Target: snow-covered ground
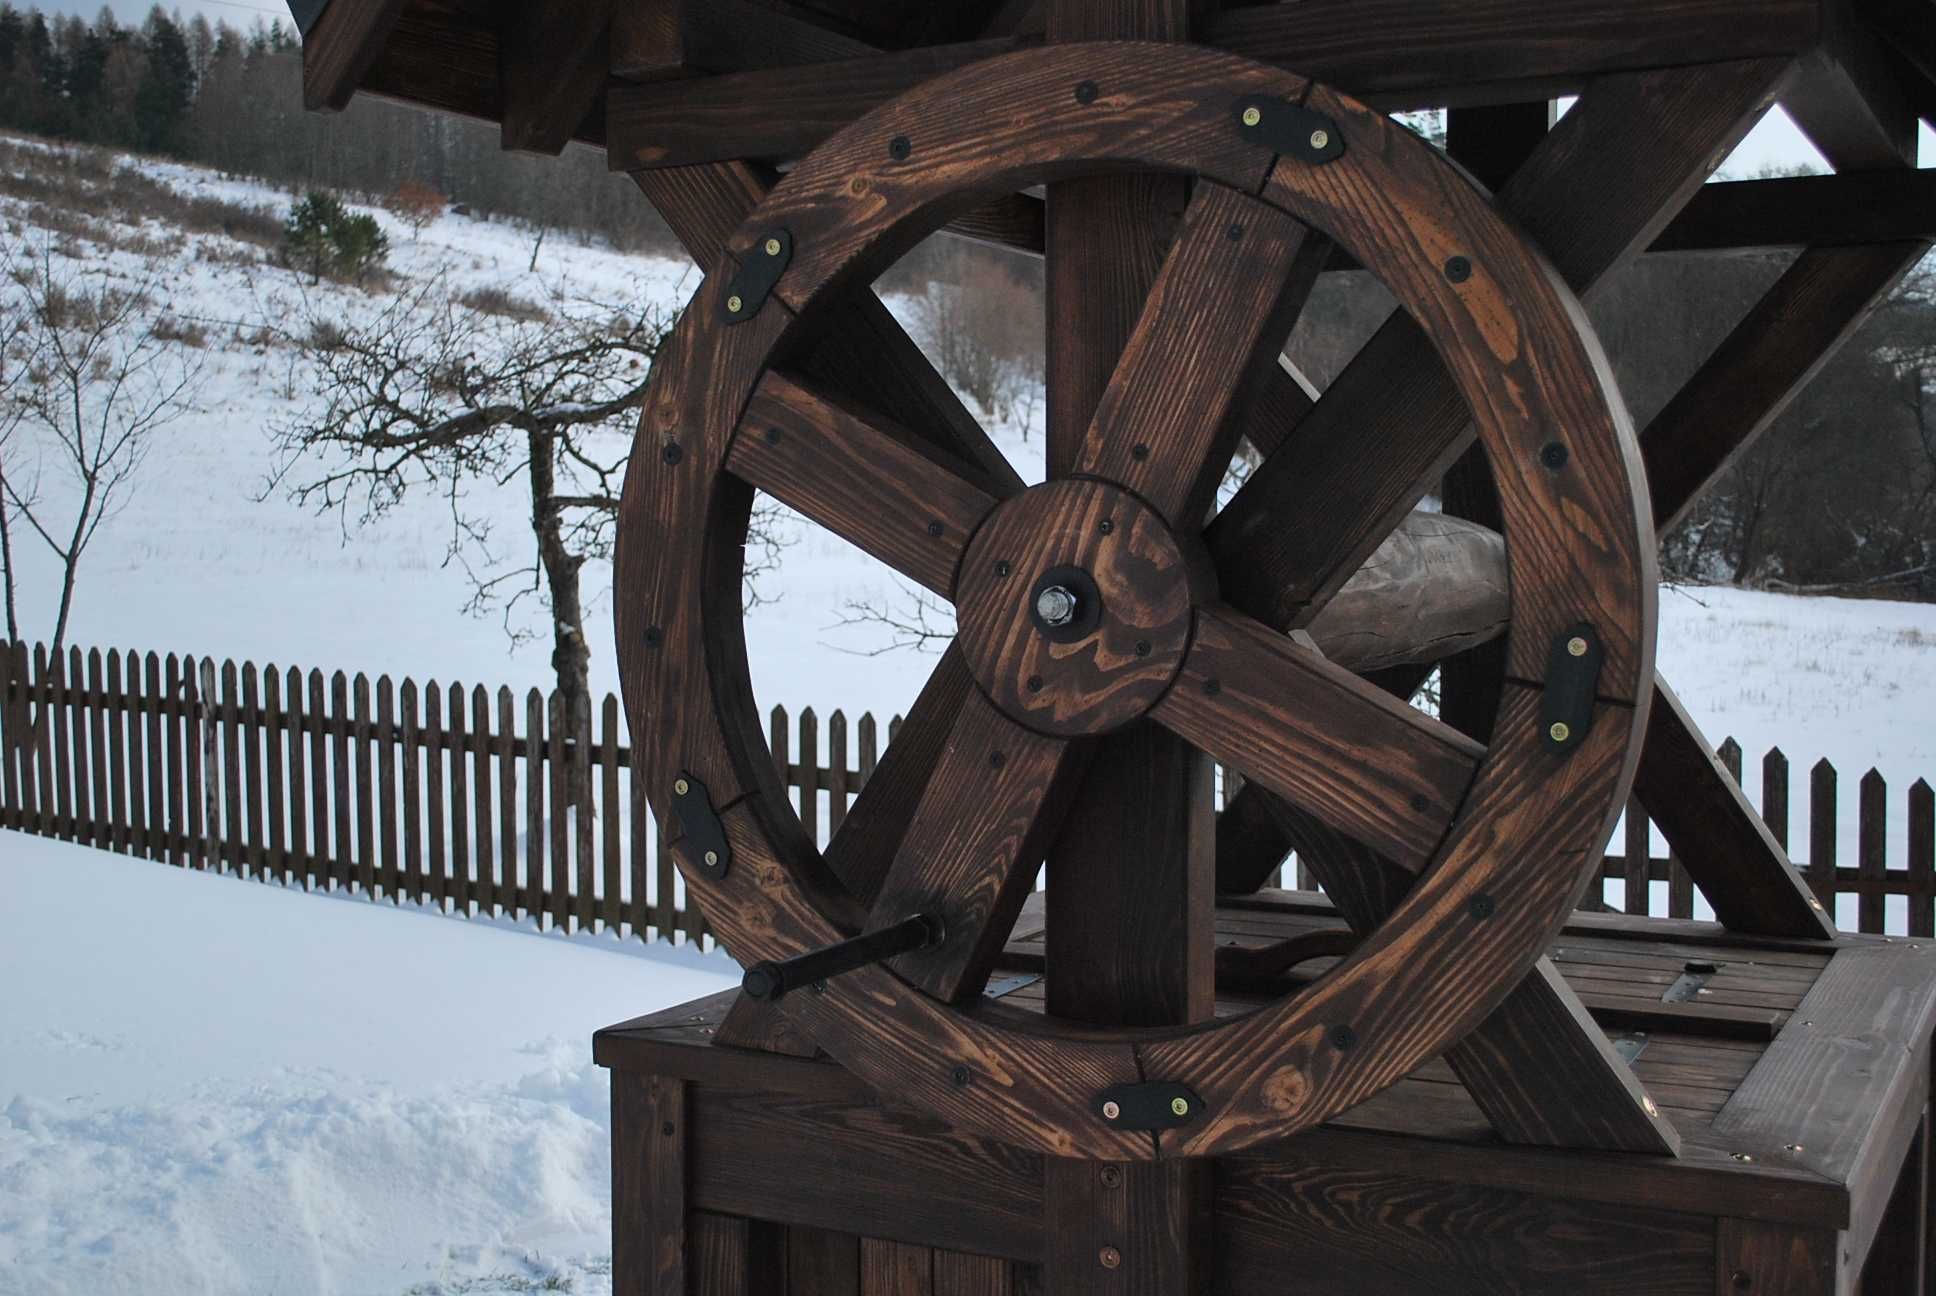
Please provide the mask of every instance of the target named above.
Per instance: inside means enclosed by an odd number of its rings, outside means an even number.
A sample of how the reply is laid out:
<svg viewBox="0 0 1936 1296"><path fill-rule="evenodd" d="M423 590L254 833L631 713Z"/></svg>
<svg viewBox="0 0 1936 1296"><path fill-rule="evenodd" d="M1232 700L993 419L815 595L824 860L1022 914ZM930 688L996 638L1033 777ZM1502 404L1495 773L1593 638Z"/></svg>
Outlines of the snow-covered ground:
<svg viewBox="0 0 1936 1296"><path fill-rule="evenodd" d="M522 1291L557 1277L581 1295L609 1290L609 1132L607 1073L591 1064L589 1035L597 1027L728 987L737 971L722 955L511 930L181 871L7 832L0 841L0 1083L0 1294L318 1293L378 1294Z"/></svg>

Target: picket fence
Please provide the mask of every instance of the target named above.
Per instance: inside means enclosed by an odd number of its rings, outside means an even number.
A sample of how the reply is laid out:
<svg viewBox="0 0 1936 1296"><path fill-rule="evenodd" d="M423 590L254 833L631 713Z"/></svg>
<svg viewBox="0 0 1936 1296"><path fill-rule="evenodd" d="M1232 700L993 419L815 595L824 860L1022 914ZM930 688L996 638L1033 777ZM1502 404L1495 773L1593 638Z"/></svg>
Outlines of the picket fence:
<svg viewBox="0 0 1936 1296"><path fill-rule="evenodd" d="M73 648L51 657L43 647L0 641L0 826L190 868L559 928L703 942L704 917L688 903L664 835L641 797L635 805L617 697L568 715L560 695L352 676L179 656ZM1837 861L1838 772L1824 760L1808 771L1805 877L1826 906L1852 893L1860 930L1883 932L1889 896L1905 896L1908 935L1936 935L1936 818L1930 785L1919 778L1906 794L1906 859L1888 860L1888 786L1874 769L1858 780L1858 856L1852 866ZM824 843L875 766L883 742L874 716L829 715L823 746L818 715L772 710L769 743L807 831ZM1662 881L1668 916L1692 916L1696 891L1677 859L1652 855L1648 820L1630 805L1620 854L1606 857L1603 877L1623 882L1623 911L1646 914ZM1777 839L1790 846L1789 760L1777 748L1761 760L1762 812ZM1742 751L1730 738L1718 751L1739 781ZM1293 860L1285 880L1311 885Z"/></svg>

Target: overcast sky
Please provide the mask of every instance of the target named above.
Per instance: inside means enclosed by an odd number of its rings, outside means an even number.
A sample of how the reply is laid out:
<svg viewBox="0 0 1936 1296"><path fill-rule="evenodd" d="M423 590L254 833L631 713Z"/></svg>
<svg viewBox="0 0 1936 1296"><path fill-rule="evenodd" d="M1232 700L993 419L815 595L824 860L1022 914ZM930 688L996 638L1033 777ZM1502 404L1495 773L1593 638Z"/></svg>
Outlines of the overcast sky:
<svg viewBox="0 0 1936 1296"><path fill-rule="evenodd" d="M1821 171L1827 170L1825 162L1778 109L1761 122L1729 164L1729 170L1737 174L1751 174L1765 166L1790 166L1804 162ZM258 19L279 18L294 27L287 8L274 0L183 0L163 6L186 14L203 13L213 22L225 19L237 27L249 27ZM12 0L21 7L36 7L48 12L73 13L90 19L104 7L100 0ZM140 22L152 6L152 0L111 0L105 6L130 25ZM1921 126L1921 167L1936 166L1936 134L1926 125Z"/></svg>

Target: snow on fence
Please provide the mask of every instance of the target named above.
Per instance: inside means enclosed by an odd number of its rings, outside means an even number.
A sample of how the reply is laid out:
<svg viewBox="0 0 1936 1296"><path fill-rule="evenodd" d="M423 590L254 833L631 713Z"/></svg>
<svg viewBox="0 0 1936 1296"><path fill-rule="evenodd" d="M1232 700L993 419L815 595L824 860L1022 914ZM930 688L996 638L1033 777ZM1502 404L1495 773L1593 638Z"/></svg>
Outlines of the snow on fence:
<svg viewBox="0 0 1936 1296"><path fill-rule="evenodd" d="M617 697L567 718L559 695L393 681L183 657L73 649L50 660L44 647L0 641L0 826L171 863L303 887L417 902L463 914L525 919L550 928L701 941L705 920L686 900L665 836L642 800L634 806ZM1906 794L1906 860L1888 861L1888 787L1873 768L1858 781L1858 857L1852 866L1837 860L1838 774L1824 760L1808 776L1807 882L1833 913L1837 896L1853 896L1860 931L1883 932L1888 896L1905 897L1907 935L1936 935L1936 820L1929 783L1919 778ZM828 719L824 750L812 708L793 721L778 707L771 713L770 744L808 832L824 844L874 767L882 744L871 713L852 726L838 709ZM1664 883L1667 916L1693 917L1696 889L1676 858L1652 854L1653 829L1636 801L1602 870L1618 884L1624 913L1660 912L1654 883ZM1762 813L1777 840L1789 847L1789 761L1778 748L1762 758ZM1742 752L1730 738L1718 751L1739 782ZM1311 886L1294 860L1285 875ZM1607 908L1602 888L1586 907Z"/></svg>

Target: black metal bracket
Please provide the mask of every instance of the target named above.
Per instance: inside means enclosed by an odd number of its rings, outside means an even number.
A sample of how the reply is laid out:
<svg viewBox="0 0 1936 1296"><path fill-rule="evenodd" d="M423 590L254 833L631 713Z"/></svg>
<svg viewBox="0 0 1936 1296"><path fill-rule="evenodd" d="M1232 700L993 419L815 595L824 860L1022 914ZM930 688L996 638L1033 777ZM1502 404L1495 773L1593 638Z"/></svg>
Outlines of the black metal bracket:
<svg viewBox="0 0 1936 1296"><path fill-rule="evenodd" d="M690 864L705 877L717 881L726 877L732 858L732 852L725 831L703 782L687 772L681 772L674 781L674 805L683 833L680 843Z"/></svg>
<svg viewBox="0 0 1936 1296"><path fill-rule="evenodd" d="M1237 100L1233 108L1233 116L1240 135L1270 147L1275 153L1315 165L1326 163L1342 156L1345 151L1344 135L1333 118L1284 99L1261 95L1246 95Z"/></svg>
<svg viewBox="0 0 1936 1296"><path fill-rule="evenodd" d="M1569 754L1580 746L1592 722L1597 691L1597 685L1604 654L1603 644L1591 624L1581 623L1556 635L1550 648L1541 706L1541 742L1550 753Z"/></svg>
<svg viewBox="0 0 1936 1296"><path fill-rule="evenodd" d="M1684 963L1684 973L1662 993L1661 1000L1666 1003L1694 1002L1703 991L1704 984L1726 964L1705 960L1692 960Z"/></svg>
<svg viewBox="0 0 1936 1296"><path fill-rule="evenodd" d="M728 324L744 322L758 313L789 264L793 246L790 233L785 228L774 228L759 236L727 285L720 307Z"/></svg>
<svg viewBox="0 0 1936 1296"><path fill-rule="evenodd" d="M1205 1109L1203 1101L1187 1086L1168 1082L1119 1083L1101 1091L1092 1102L1092 1108L1104 1121L1116 1128L1151 1131L1178 1128L1198 1119Z"/></svg>
<svg viewBox="0 0 1936 1296"><path fill-rule="evenodd" d="M792 990L822 982L831 977L939 944L946 935L941 921L927 914L918 914L887 927L868 932L784 961L764 961L747 968L742 979L742 991L752 998L765 1001L777 1000Z"/></svg>

